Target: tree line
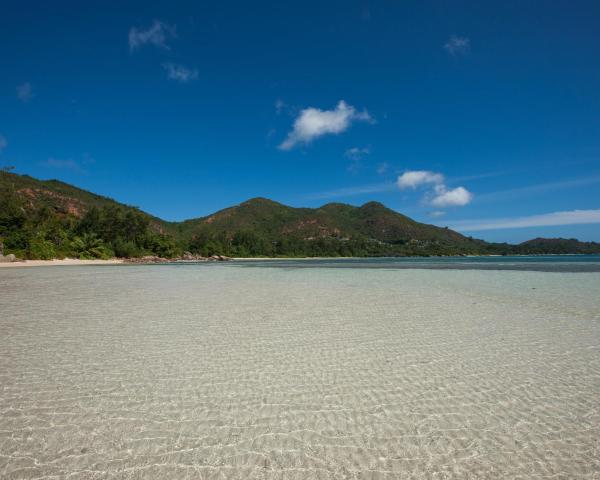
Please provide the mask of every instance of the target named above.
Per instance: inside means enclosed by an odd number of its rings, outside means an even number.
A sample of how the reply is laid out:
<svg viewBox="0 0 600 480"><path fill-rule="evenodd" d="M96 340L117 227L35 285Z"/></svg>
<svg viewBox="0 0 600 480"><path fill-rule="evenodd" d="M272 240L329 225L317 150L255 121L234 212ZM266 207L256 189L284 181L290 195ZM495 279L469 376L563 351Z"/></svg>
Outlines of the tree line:
<svg viewBox="0 0 600 480"><path fill-rule="evenodd" d="M181 248L173 237L161 233L143 213L132 208L113 205L99 207L91 206L81 218L57 213L56 209L49 205L43 205L38 208L32 208L27 204L28 200L18 193L10 183L4 182L0 187L0 240L3 244L5 253L14 253L18 258L35 259L48 259L70 257L85 259L105 259L115 257L139 257L145 255L154 255L170 258L181 254Z"/></svg>

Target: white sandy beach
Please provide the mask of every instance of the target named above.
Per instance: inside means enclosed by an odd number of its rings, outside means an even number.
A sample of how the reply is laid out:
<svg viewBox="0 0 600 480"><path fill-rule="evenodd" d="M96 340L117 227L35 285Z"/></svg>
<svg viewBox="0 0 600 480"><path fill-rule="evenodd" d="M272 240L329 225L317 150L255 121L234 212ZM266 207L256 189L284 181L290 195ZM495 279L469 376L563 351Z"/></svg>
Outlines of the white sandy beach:
<svg viewBox="0 0 600 480"><path fill-rule="evenodd" d="M71 266L80 265L111 265L123 263L124 259L95 260L86 260L66 258L65 259L43 260L26 260L14 262L0 262L0 268L30 267L50 266L67 265Z"/></svg>
<svg viewBox="0 0 600 480"><path fill-rule="evenodd" d="M137 266L122 268L17 269L0 271L0 475L3 479L44 478L140 479L153 478L292 479L563 478L596 479L600 468L600 274L411 270L271 268L213 264L209 265Z"/></svg>

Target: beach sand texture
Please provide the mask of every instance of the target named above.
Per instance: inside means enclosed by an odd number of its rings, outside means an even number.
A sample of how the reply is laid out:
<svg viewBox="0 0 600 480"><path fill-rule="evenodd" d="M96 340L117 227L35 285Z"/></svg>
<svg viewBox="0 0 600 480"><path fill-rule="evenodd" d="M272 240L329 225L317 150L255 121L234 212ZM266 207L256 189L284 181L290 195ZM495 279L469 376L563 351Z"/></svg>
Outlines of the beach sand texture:
<svg viewBox="0 0 600 480"><path fill-rule="evenodd" d="M0 478L117 478L322 479L563 478L600 479L600 274L411 270L254 268L232 265L164 265L11 269L0 270Z"/></svg>
<svg viewBox="0 0 600 480"><path fill-rule="evenodd" d="M106 265L119 264L123 263L123 259L95 260L86 260L65 258L67 259L41 260L22 260L14 262L0 263L0 268L36 267L45 266L71 266L94 265Z"/></svg>

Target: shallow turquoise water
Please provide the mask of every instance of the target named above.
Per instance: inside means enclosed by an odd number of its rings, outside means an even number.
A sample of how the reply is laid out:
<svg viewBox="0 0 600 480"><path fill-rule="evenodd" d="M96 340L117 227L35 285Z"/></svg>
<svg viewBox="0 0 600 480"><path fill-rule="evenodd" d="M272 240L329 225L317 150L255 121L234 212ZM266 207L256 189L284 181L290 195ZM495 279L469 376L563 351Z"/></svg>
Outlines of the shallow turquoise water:
<svg viewBox="0 0 600 480"><path fill-rule="evenodd" d="M600 272L396 268L414 260L380 259L294 262L234 262L191 265L121 265L0 269L0 478L111 478L336 479L457 478L596 479L600 468ZM495 263L497 259L460 259L464 262Z"/></svg>
<svg viewBox="0 0 600 480"><path fill-rule="evenodd" d="M403 257L316 259L247 260L234 262L249 267L324 268L376 268L399 269L442 269L465 270L469 269L480 270L510 270L556 272L600 272L600 255L537 255L535 256L494 256L462 257Z"/></svg>

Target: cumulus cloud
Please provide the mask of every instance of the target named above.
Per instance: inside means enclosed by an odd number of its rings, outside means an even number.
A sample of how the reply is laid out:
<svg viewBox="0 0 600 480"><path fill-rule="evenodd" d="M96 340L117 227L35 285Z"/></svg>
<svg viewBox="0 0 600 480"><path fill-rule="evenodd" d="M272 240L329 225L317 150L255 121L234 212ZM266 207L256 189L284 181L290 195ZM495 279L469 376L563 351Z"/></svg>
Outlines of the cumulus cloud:
<svg viewBox="0 0 600 480"><path fill-rule="evenodd" d="M459 222L456 222L450 227L456 230L469 232L474 231L536 227L554 226L578 224L596 224L600 223L600 209L583 210L561 211L538 215L496 219L471 220Z"/></svg>
<svg viewBox="0 0 600 480"><path fill-rule="evenodd" d="M130 27L128 38L130 51L132 52L148 44L164 49L169 49L166 41L170 38L175 37L176 33L176 28L161 21L155 20L150 27L143 29L145 28Z"/></svg>
<svg viewBox="0 0 600 480"><path fill-rule="evenodd" d="M430 171L407 171L398 177L397 181L397 185L401 190L410 188L415 189L421 186L430 186L434 187L426 194L426 203L439 208L451 206L464 206L471 202L474 195L463 187L459 187L449 190L445 184L444 174Z"/></svg>
<svg viewBox="0 0 600 480"><path fill-rule="evenodd" d="M452 35L444 45L444 49L446 49L450 55L456 56L457 55L462 55L468 53L470 49L470 38Z"/></svg>
<svg viewBox="0 0 600 480"><path fill-rule="evenodd" d="M26 103L32 100L34 96L33 89L32 85L28 82L18 85L16 89L17 98L23 102Z"/></svg>
<svg viewBox="0 0 600 480"><path fill-rule="evenodd" d="M286 138L278 147L282 150L290 150L300 144L307 144L320 137L329 134L338 134L343 132L349 128L354 121L365 121L369 122L374 121L367 111L359 112L352 106L341 100L334 110L323 110L313 107L307 108L302 110L294 122L293 128Z"/></svg>
<svg viewBox="0 0 600 480"><path fill-rule="evenodd" d="M2 152L7 145L8 144L6 139L1 133L0 136L0 153Z"/></svg>
<svg viewBox="0 0 600 480"><path fill-rule="evenodd" d="M430 200L430 204L435 207L462 206L469 204L474 195L463 187L459 187L452 189L448 189L443 185L438 185L435 189L435 196Z"/></svg>
<svg viewBox="0 0 600 480"><path fill-rule="evenodd" d="M397 183L399 188L402 189L410 188L414 189L425 184L442 184L444 181L444 177L442 174L429 171L407 171L397 178Z"/></svg>
<svg viewBox="0 0 600 480"><path fill-rule="evenodd" d="M167 72L167 78L177 81L181 83L187 83L194 80L198 78L198 69L191 69L182 65L167 63L162 65Z"/></svg>

